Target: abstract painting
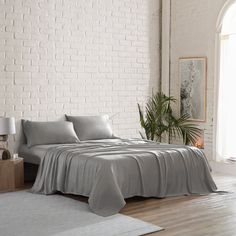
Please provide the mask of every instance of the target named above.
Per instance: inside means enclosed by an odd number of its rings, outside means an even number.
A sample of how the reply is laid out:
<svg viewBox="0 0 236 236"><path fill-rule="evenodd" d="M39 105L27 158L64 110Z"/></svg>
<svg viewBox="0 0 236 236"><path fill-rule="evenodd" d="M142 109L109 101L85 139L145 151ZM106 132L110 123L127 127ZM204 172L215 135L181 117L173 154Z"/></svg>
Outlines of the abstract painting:
<svg viewBox="0 0 236 236"><path fill-rule="evenodd" d="M180 93L180 111L181 115L188 114L191 120L196 121L202 121L202 122L206 120L206 87L207 65L207 59L203 57L201 58L179 58L179 75L181 84Z"/></svg>

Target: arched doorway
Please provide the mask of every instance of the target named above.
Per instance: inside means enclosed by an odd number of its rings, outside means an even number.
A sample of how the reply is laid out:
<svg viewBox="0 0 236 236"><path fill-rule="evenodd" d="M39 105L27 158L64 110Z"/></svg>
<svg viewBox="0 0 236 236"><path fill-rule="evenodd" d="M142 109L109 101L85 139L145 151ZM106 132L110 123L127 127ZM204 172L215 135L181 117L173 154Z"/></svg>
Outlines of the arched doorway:
<svg viewBox="0 0 236 236"><path fill-rule="evenodd" d="M236 93L236 1L228 1L221 15L220 29L219 34L219 44L220 48L219 61L219 72L218 91L217 104L218 102L217 111L217 115L216 148L216 159L219 161L223 161L227 159L236 160Z"/></svg>

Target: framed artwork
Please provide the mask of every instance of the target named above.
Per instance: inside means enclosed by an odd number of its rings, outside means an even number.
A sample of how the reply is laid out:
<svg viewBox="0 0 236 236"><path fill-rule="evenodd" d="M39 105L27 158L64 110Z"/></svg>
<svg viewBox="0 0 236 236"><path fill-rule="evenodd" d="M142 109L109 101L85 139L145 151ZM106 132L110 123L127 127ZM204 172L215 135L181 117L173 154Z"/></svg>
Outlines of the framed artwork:
<svg viewBox="0 0 236 236"><path fill-rule="evenodd" d="M207 57L192 57L190 58L179 58L179 77L181 85L180 88L180 114L186 114L186 113L190 116L190 120L202 122L206 121L206 92L207 70Z"/></svg>

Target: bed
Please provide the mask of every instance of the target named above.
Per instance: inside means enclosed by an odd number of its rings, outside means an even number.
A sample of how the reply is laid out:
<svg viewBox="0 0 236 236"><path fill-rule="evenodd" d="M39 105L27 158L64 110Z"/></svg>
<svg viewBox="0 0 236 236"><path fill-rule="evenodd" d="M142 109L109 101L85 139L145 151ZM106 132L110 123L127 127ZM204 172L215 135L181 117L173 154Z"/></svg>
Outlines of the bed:
<svg viewBox="0 0 236 236"><path fill-rule="evenodd" d="M106 216L118 213L125 205L125 199L136 196L162 198L172 196L176 196L194 194L208 194L216 191L216 186L211 176L208 162L203 152L199 149L194 147L164 144L146 140L136 139L126 139L116 138L113 136L102 139L91 140L86 137L86 140L72 141L70 136L66 143L52 143L64 140L51 140L56 136L50 137L51 131L46 137L44 133L43 139L39 140L39 132L41 135L42 130L41 125L36 133L37 141L32 136L30 139L33 145L29 145L25 144L21 146L19 151L20 155L24 157L26 162L40 165L34 185L31 190L32 193L53 194L59 191L63 193L80 195L88 197L89 206L93 212L99 215ZM50 128L45 127L45 132L49 132ZM62 129L64 136L66 131ZM48 144L37 144L44 142ZM30 130L34 129L33 125Z"/></svg>

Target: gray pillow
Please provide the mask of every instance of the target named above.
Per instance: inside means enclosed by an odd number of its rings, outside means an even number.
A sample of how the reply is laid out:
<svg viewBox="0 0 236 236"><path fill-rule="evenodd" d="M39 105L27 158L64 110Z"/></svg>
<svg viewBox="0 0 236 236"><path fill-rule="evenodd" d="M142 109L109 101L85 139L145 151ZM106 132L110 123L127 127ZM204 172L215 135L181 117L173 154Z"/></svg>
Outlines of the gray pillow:
<svg viewBox="0 0 236 236"><path fill-rule="evenodd" d="M42 122L23 121L23 130L26 137L27 142L27 146L30 147L35 145L50 144L72 143L80 142L74 130L73 125L71 122L64 121Z"/></svg>
<svg viewBox="0 0 236 236"><path fill-rule="evenodd" d="M113 132L111 126L109 122L109 118L107 115L99 116L68 116L66 115L67 120L73 122L74 128L77 135L81 141L86 140L87 140L108 139L113 138Z"/></svg>

